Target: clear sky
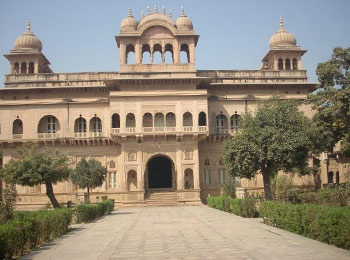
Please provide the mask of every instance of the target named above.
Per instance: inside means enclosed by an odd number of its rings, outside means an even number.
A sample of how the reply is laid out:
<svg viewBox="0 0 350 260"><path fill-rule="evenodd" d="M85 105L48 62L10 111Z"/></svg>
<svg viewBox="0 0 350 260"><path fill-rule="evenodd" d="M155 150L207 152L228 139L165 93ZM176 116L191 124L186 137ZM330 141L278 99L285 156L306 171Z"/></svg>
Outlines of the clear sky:
<svg viewBox="0 0 350 260"><path fill-rule="evenodd" d="M12 49L15 39L25 31L26 25L26 19L30 19L32 31L43 42L43 52L51 63L51 67L54 72L119 71L119 52L114 37L119 33L121 21L128 15L128 8L132 8L134 17L139 21L141 14L141 9L145 11L148 4L154 12L154 4L161 11L163 5L168 9L172 10L174 21L180 14L181 5L185 7L185 13L193 22L195 33L201 35L196 49L196 61L197 69L225 69L229 70L258 69L261 65L261 60L269 49L269 38L279 29L279 17L283 16L285 28L297 38L297 44L308 51L303 57L303 67L308 71L309 81L317 81L315 70L318 63L329 59L334 46L350 47L350 0L290 0L286 1L268 0L247 1L243 0L180 0L155 1L133 0L27 0L0 0L0 54L6 54ZM3 76L9 72L9 64L6 58L0 57L0 87L3 87Z"/></svg>

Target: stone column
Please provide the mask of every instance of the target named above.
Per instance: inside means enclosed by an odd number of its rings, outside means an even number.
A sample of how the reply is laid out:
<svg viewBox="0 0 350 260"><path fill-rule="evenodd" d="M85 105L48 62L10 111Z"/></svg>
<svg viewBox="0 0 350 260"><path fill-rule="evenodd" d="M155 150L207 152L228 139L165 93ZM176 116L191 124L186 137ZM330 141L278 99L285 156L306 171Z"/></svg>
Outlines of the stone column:
<svg viewBox="0 0 350 260"><path fill-rule="evenodd" d="M193 159L195 162L195 164L193 170L194 185L194 189L200 189L200 179L199 174L200 176L199 169L199 158L198 143L196 143L196 145L193 151Z"/></svg>
<svg viewBox="0 0 350 260"><path fill-rule="evenodd" d="M183 190L184 188L184 175L182 167L182 156L183 150L182 152L181 146L178 146L178 148L176 152L176 156L177 174L177 190Z"/></svg>
<svg viewBox="0 0 350 260"><path fill-rule="evenodd" d="M125 149L125 145L123 144L121 144L121 157L120 178L119 176L120 184L120 189L122 192L126 192L127 190L127 172L125 168L125 161L126 156Z"/></svg>

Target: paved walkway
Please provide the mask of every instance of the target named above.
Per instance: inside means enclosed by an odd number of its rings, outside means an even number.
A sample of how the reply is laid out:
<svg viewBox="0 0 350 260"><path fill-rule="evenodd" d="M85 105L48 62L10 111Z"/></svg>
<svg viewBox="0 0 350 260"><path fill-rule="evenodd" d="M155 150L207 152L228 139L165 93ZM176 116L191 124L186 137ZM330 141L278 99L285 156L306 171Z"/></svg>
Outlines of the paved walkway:
<svg viewBox="0 0 350 260"><path fill-rule="evenodd" d="M82 259L86 260L93 259L219 259L259 259L268 260L272 259L281 260L291 259L304 260L315 260L350 259L350 252L348 251L265 225L260 219L246 219L204 206L164 207L130 208L119 209L111 214L89 224L76 225L73 230L66 235L20 259L42 259L47 260Z"/></svg>

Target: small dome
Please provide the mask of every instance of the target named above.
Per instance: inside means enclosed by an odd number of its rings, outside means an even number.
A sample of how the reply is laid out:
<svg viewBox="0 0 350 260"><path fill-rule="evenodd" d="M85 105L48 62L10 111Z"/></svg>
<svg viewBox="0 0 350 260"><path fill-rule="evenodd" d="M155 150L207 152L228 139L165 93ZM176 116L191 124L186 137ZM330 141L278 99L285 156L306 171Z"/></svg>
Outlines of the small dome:
<svg viewBox="0 0 350 260"><path fill-rule="evenodd" d="M31 32L30 27L30 23L28 19L27 24L27 28L26 32L15 40L14 45L14 49L17 50L35 50L39 52L41 52L42 48L42 44L40 40Z"/></svg>
<svg viewBox="0 0 350 260"><path fill-rule="evenodd" d="M280 20L280 27L278 31L270 38L270 43L269 41L270 47L270 48L285 47L296 46L296 41L295 37L284 28L283 21L281 17Z"/></svg>
<svg viewBox="0 0 350 260"><path fill-rule="evenodd" d="M130 8L129 10L129 14L122 22L120 28L121 26L121 31L130 30L135 30L137 27L137 22L135 18L134 18L132 14L132 10Z"/></svg>
<svg viewBox="0 0 350 260"><path fill-rule="evenodd" d="M177 19L176 24L177 28L180 30L193 30L193 26L192 22L184 13L184 9L182 6L181 10L181 14L179 18Z"/></svg>

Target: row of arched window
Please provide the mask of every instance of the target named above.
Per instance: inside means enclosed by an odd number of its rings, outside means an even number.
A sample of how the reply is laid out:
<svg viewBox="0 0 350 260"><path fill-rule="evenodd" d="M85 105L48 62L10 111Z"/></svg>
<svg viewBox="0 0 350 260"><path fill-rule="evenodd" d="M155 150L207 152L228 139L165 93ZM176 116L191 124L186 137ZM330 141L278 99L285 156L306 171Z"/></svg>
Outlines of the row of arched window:
<svg viewBox="0 0 350 260"><path fill-rule="evenodd" d="M227 131L228 129L233 130L237 130L241 127L242 121L242 120L241 116L236 113L230 117L230 125L228 125L228 119L225 114L220 114L216 116L216 130L221 133L221 132L224 133L226 129Z"/></svg>
<svg viewBox="0 0 350 260"><path fill-rule="evenodd" d="M145 127L176 127L176 117L174 113L170 112L166 114L160 113L155 113L154 117L151 113L146 113L143 115L142 126ZM38 133L55 133L60 130L60 125L58 119L54 116L48 115L40 119L38 126ZM96 115L89 120L89 132L102 132L102 120ZM74 126L74 132L77 133L87 132L87 120L80 115L75 121ZM13 123L12 134L23 134L23 123L21 119L17 118ZM136 127L136 119L134 113L127 113L125 124L126 128L132 128ZM185 112L183 115L183 126L193 126L193 118L191 112ZM112 116L112 120L111 124L112 128L120 128L120 117L118 113L114 113ZM200 112L198 119L198 126L207 126L206 112Z"/></svg>
<svg viewBox="0 0 350 260"><path fill-rule="evenodd" d="M21 63L15 62L13 66L13 70L15 74L33 74L34 72L34 62L28 62L30 63L23 62Z"/></svg>
<svg viewBox="0 0 350 260"><path fill-rule="evenodd" d="M298 59L294 58L291 60L292 59L286 58L284 61L281 57L278 61L278 70L297 70L298 68L297 60Z"/></svg>
<svg viewBox="0 0 350 260"><path fill-rule="evenodd" d="M157 43L151 48L149 44L143 44L141 51L141 58L140 60L142 64L158 64L162 63L173 64L174 62L174 55L173 46L170 44L166 44L163 50L161 45ZM126 64L135 64L135 48L133 44L127 44L125 51L125 56ZM190 63L190 57L189 46L186 44L181 44L180 49L180 63Z"/></svg>

